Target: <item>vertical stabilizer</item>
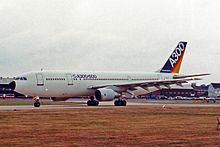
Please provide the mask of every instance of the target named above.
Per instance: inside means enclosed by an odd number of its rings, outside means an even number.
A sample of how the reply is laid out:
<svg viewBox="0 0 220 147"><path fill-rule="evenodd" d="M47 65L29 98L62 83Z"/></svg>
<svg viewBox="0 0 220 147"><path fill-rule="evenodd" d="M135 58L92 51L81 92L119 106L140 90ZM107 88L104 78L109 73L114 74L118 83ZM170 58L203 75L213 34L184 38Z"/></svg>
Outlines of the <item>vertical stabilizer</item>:
<svg viewBox="0 0 220 147"><path fill-rule="evenodd" d="M169 57L167 61L163 67L160 71L162 73L179 73L181 66L181 65L185 51L187 43L188 42L180 41L175 49L172 53L170 57Z"/></svg>

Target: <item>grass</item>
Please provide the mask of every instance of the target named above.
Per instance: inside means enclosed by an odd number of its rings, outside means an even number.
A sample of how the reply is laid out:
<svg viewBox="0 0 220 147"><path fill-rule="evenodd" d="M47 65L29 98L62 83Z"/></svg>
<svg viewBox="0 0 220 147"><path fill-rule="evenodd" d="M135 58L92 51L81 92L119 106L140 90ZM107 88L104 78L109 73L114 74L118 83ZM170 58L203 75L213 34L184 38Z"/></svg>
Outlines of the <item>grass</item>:
<svg viewBox="0 0 220 147"><path fill-rule="evenodd" d="M164 109L160 107L152 106L130 107L129 106L124 108L99 108L101 107L83 108L54 110L44 110L40 109L36 110L0 111L0 146L219 146L220 131L216 131L216 117L220 115L220 108L215 107L211 108L206 108L200 107L196 108L176 107L168 107Z"/></svg>

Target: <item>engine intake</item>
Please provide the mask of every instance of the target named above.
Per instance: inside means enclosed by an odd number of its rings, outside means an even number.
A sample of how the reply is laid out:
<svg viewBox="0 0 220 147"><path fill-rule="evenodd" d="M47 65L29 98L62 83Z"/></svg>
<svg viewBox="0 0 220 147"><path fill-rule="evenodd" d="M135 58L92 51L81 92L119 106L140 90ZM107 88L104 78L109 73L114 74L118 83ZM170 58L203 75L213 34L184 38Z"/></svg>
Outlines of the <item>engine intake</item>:
<svg viewBox="0 0 220 147"><path fill-rule="evenodd" d="M119 94L113 90L111 89L103 88L99 88L101 89L97 89L95 92L95 96L98 101L111 101L115 98L121 97L120 96L120 94Z"/></svg>

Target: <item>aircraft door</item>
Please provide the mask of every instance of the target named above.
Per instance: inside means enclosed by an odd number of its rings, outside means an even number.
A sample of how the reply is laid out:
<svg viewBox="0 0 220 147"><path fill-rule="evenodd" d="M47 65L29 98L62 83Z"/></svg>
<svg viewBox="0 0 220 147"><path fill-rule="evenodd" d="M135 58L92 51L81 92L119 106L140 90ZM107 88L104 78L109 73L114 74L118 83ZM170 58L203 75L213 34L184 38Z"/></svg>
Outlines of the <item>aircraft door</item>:
<svg viewBox="0 0 220 147"><path fill-rule="evenodd" d="M39 74L36 74L37 84L37 86L43 86L44 85L44 81L43 76L41 73L37 73Z"/></svg>
<svg viewBox="0 0 220 147"><path fill-rule="evenodd" d="M68 85L73 85L73 81L72 76L71 74L66 74Z"/></svg>

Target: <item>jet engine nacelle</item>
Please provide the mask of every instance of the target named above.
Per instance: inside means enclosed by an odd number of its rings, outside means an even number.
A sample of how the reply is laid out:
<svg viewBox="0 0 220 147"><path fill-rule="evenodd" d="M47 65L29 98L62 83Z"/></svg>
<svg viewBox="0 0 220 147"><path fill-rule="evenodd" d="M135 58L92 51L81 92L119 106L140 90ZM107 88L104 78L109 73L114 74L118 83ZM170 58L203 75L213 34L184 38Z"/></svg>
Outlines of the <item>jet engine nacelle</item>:
<svg viewBox="0 0 220 147"><path fill-rule="evenodd" d="M70 98L62 98L52 97L51 100L56 101L65 101Z"/></svg>
<svg viewBox="0 0 220 147"><path fill-rule="evenodd" d="M120 96L120 94L119 94L113 90L111 89L103 88L99 88L101 89L97 89L95 92L95 96L98 101L111 101L115 98L121 97Z"/></svg>

